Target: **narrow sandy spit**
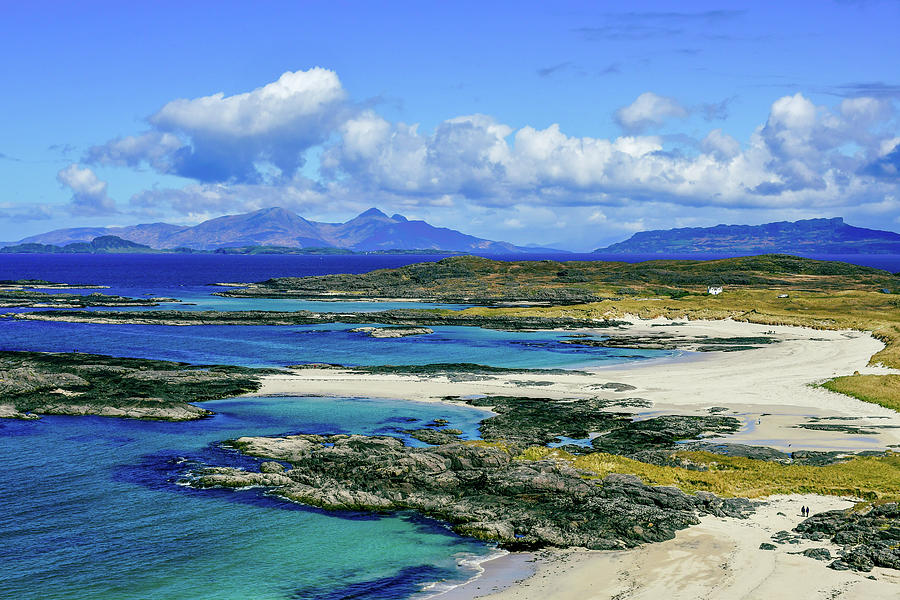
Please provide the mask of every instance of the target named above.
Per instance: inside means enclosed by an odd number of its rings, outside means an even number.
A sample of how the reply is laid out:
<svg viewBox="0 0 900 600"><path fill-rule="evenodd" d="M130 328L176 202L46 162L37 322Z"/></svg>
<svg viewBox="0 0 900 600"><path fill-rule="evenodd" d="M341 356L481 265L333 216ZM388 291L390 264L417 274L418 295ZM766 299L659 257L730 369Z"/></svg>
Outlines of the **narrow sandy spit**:
<svg viewBox="0 0 900 600"><path fill-rule="evenodd" d="M300 395L398 398L421 401L440 401L447 396L498 394L553 398L596 397L612 399L641 398L652 402L651 409L630 409L639 419L659 414L707 414L714 406L742 419L746 425L727 441L770 446L789 452L796 449L841 450L883 449L900 443L900 414L814 386L839 374L898 372L866 363L884 345L866 333L758 325L728 321L694 321L680 326L661 320L637 321L626 333L665 333L721 337L770 335L780 342L754 350L729 353L688 354L675 359L622 364L564 374L502 374L467 381L441 377L363 374L331 369L302 369L290 374L268 376L257 395ZM529 557L509 555L484 564L485 575L438 598L456 600L480 597L503 599L602 599L691 600L782 599L895 599L900 597L900 573L877 568L870 579L863 574L826 569L824 563L794 553L810 547L834 548L823 542L779 545L774 552L758 548L779 530L790 530L800 522L800 505L811 506L815 512L852 506L852 499L795 495L770 498L747 520L704 517L701 524L679 532L675 539L626 551L606 552L569 550L540 553L534 575L526 577ZM802 424L830 418L826 423L843 423L865 428L869 433L861 435L796 428ZM610 382L626 384L634 389L619 391L601 387ZM516 572L525 579L513 583Z"/></svg>

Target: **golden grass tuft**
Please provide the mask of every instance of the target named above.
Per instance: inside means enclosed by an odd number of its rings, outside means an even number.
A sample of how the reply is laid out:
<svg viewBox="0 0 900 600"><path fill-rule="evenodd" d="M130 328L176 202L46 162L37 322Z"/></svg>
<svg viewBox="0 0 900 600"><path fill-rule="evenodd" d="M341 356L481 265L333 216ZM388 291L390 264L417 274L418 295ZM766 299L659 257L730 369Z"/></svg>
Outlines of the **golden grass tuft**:
<svg viewBox="0 0 900 600"><path fill-rule="evenodd" d="M566 461L600 479L611 473L634 474L647 484L678 487L688 493L707 491L723 497L740 497L757 498L776 494L813 493L825 495L852 496L872 501L900 501L900 454L894 453L881 457L855 457L847 461L825 466L791 465L739 457L730 457L704 452L676 452L672 456L684 465L704 466L707 470L695 470L683 467L654 465L611 454L593 453L576 457L558 449L532 447L516 458L528 460L554 458Z"/></svg>

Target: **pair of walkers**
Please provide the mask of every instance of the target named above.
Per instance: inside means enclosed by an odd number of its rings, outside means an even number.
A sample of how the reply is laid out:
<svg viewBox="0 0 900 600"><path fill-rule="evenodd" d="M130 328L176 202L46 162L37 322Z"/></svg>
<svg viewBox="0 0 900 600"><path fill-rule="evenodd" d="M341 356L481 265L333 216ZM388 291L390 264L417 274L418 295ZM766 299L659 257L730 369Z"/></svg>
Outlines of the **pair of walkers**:
<svg viewBox="0 0 900 600"><path fill-rule="evenodd" d="M801 516L806 517L808 517L810 513L810 508L802 505L801 510Z"/></svg>

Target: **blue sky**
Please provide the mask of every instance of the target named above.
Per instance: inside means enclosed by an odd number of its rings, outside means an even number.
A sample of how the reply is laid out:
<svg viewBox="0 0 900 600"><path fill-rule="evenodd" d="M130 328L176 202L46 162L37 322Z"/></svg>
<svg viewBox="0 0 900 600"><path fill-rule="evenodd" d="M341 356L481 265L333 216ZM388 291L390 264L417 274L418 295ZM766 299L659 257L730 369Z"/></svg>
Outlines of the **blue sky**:
<svg viewBox="0 0 900 600"><path fill-rule="evenodd" d="M900 231L900 64L900 1L740 3L582 2L27 2L0 1L0 76L4 83L0 101L0 240L13 240L54 228L161 221L187 223L278 204L317 220L341 221L371 206L494 239L588 249L625 238L640 229L844 216L852 224Z"/></svg>

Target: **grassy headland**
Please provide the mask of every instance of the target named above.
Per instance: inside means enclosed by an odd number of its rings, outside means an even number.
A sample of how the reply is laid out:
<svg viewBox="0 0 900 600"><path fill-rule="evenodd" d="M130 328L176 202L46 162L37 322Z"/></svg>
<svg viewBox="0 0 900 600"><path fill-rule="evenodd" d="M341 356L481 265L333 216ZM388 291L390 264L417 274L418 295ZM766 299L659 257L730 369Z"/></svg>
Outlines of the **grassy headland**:
<svg viewBox="0 0 900 600"><path fill-rule="evenodd" d="M724 285L728 287L829 290L873 290L885 288L900 292L900 280L886 271L838 262L807 259L784 255L766 255L707 261L695 260L657 260L638 263L595 261L588 262L528 261L498 261L472 256L453 257L434 262L413 264L394 269L384 269L362 274L338 274L321 276L276 278L219 293L224 296L322 299L357 298L416 298L447 302L455 301L472 303L539 302L570 304L649 295L680 296L705 293L708 285Z"/></svg>

